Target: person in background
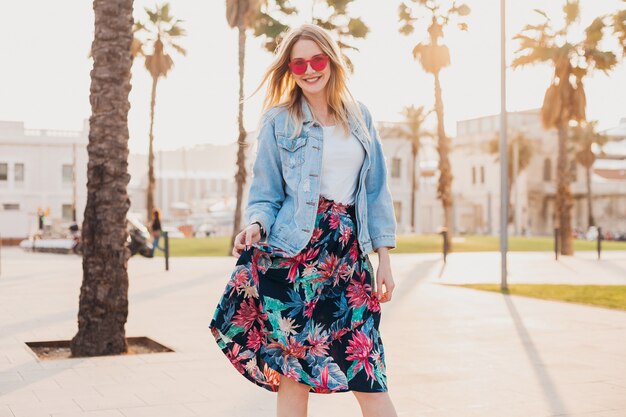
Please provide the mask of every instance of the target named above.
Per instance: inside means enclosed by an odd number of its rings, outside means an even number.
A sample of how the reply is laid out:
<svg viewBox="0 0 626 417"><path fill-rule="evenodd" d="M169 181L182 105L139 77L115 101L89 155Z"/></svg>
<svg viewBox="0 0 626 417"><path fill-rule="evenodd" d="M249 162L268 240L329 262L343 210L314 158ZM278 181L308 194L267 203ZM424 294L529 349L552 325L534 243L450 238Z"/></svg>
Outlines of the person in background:
<svg viewBox="0 0 626 417"><path fill-rule="evenodd" d="M152 257L157 249L163 250L164 249L158 246L161 235L161 228L160 213L158 209L154 209L150 228L153 240L152 249Z"/></svg>

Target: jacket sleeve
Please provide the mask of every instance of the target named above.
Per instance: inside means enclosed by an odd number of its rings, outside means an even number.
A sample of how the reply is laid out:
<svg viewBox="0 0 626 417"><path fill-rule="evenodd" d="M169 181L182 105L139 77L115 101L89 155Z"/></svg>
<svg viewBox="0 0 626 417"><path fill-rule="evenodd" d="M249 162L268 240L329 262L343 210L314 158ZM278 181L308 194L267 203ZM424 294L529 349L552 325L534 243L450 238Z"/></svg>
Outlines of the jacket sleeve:
<svg viewBox="0 0 626 417"><path fill-rule="evenodd" d="M268 236L274 223L278 212L285 198L281 164L276 143L273 119L270 114L266 114L263 118L258 136L258 144L256 158L253 167L253 175L244 217L247 225L258 220Z"/></svg>
<svg viewBox="0 0 626 417"><path fill-rule="evenodd" d="M387 179L387 169L381 141L368 109L362 103L361 106L371 139L371 165L366 175L365 182L367 194L367 220L369 233L372 241L372 246L374 250L383 247L396 248L396 230L397 226L393 202Z"/></svg>

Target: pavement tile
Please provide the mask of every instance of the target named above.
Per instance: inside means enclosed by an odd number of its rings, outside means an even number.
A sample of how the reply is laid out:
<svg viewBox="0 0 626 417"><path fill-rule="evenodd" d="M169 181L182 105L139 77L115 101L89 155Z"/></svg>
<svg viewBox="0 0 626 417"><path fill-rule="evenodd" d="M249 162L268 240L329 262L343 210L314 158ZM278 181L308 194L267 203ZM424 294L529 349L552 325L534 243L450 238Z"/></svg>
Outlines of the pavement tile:
<svg viewBox="0 0 626 417"><path fill-rule="evenodd" d="M192 410L183 405L177 404L171 404L169 405L158 405L141 407L125 408L121 408L120 410L125 417L170 417L174 416L179 417L195 417L196 415Z"/></svg>
<svg viewBox="0 0 626 417"><path fill-rule="evenodd" d="M54 402L49 402L45 403L39 402L16 404L10 406L11 410L16 417L35 417L44 416L49 417L52 413L75 412L79 412L83 410L73 401L68 399L62 400L57 400Z"/></svg>
<svg viewBox="0 0 626 417"><path fill-rule="evenodd" d="M142 406L147 404L134 394L130 393L120 393L118 394L105 396L99 395L87 396L75 399L74 401L84 410L89 411L93 410L116 409L120 409L124 407Z"/></svg>
<svg viewBox="0 0 626 417"><path fill-rule="evenodd" d="M7 392L0 394L0 406L4 405L9 406L24 404L28 404L37 403L39 400L32 391L26 390L15 390Z"/></svg>
<svg viewBox="0 0 626 417"><path fill-rule="evenodd" d="M0 417L14 417L14 415L9 407L7 406L0 405Z"/></svg>
<svg viewBox="0 0 626 417"><path fill-rule="evenodd" d="M52 414L51 417L125 417L119 410L99 410L97 411L91 411L71 412L67 413L65 412L56 414Z"/></svg>

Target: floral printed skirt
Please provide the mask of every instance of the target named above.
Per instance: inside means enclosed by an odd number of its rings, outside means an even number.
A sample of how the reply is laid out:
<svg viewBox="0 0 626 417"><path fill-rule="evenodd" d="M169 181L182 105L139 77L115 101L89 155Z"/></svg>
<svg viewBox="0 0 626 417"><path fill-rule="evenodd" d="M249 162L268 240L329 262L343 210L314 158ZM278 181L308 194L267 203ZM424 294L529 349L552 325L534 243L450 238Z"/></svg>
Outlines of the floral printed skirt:
<svg viewBox="0 0 626 417"><path fill-rule="evenodd" d="M216 309L209 327L219 347L237 370L250 381L271 391L278 391L281 374L310 387L310 393L328 393L349 391L372 392L387 392L386 366L382 340L378 329L381 316L380 303L372 293L373 271L368 256L361 252L357 239L355 206L338 203L320 196L314 232L306 247L292 258L279 248L256 244L242 253Z"/></svg>

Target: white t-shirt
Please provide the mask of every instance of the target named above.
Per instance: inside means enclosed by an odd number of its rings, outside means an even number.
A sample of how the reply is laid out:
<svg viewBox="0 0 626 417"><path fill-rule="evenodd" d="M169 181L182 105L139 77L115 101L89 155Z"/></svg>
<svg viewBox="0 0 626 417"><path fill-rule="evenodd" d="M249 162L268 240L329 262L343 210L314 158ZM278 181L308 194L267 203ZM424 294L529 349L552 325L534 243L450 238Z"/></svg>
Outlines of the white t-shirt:
<svg viewBox="0 0 626 417"><path fill-rule="evenodd" d="M355 199L355 193L360 170L365 157L365 151L362 145L356 137L350 133L346 136L345 132L341 126L323 126L323 150L320 189L320 194L327 198L343 204L353 204Z"/></svg>

